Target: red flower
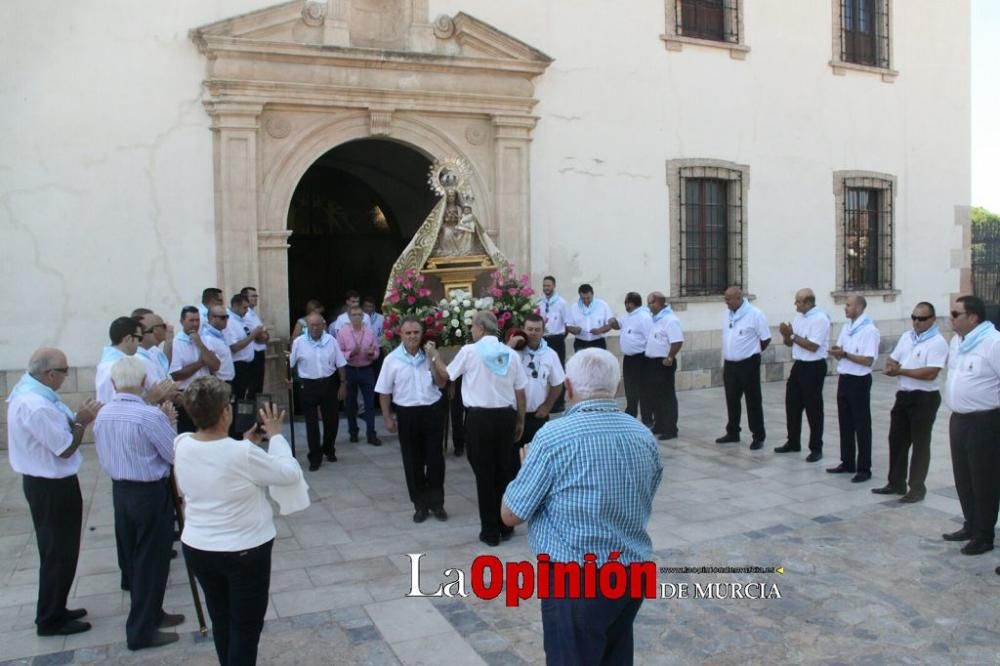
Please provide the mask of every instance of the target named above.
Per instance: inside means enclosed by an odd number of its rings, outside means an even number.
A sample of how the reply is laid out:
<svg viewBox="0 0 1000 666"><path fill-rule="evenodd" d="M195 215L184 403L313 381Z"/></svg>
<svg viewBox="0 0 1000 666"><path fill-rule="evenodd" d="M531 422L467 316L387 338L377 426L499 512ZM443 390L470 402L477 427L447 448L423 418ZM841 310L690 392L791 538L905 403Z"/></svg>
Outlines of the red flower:
<svg viewBox="0 0 1000 666"><path fill-rule="evenodd" d="M428 315L424 320L426 325L431 326L434 322L434 316L432 315Z"/></svg>
<svg viewBox="0 0 1000 666"><path fill-rule="evenodd" d="M417 300L415 296L411 295L407 296L406 300L409 305L413 305L415 304Z"/></svg>
<svg viewBox="0 0 1000 666"><path fill-rule="evenodd" d="M435 317L439 320L440 320L444 318L444 312L438 309L435 313Z"/></svg>
<svg viewBox="0 0 1000 666"><path fill-rule="evenodd" d="M395 336L394 332L391 330L388 330L384 331L384 337L389 340L393 339Z"/></svg>
<svg viewBox="0 0 1000 666"><path fill-rule="evenodd" d="M393 304L395 304L399 302L401 297L397 294L391 294L389 298L389 302Z"/></svg>

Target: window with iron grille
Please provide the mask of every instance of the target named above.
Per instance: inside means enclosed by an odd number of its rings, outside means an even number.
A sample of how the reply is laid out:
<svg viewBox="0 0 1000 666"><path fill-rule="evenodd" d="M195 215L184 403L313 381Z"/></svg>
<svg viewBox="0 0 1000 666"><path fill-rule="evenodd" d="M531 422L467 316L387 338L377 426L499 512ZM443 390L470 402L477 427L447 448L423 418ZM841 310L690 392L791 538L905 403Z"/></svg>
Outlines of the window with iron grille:
<svg viewBox="0 0 1000 666"><path fill-rule="evenodd" d="M845 292L868 291L892 291L894 286L893 276L894 268L893 245L894 223L893 206L895 186L895 179L888 175L863 172L841 172L835 184L838 230L838 288Z"/></svg>
<svg viewBox="0 0 1000 666"><path fill-rule="evenodd" d="M860 65L882 68L890 68L890 31L889 0L840 0L840 61Z"/></svg>
<svg viewBox="0 0 1000 666"><path fill-rule="evenodd" d="M730 50L731 57L742 60L750 49L745 43L743 34L742 0L664 0L667 21L665 33L662 37L666 44L668 50L681 51L685 44L695 44L699 46L716 46Z"/></svg>
<svg viewBox="0 0 1000 666"><path fill-rule="evenodd" d="M668 176L674 193L672 235L675 240L673 283L673 295L680 297L714 296L720 294L733 285L743 287L745 281L744 258L744 195L746 167L717 161L705 161L679 160L668 164Z"/></svg>

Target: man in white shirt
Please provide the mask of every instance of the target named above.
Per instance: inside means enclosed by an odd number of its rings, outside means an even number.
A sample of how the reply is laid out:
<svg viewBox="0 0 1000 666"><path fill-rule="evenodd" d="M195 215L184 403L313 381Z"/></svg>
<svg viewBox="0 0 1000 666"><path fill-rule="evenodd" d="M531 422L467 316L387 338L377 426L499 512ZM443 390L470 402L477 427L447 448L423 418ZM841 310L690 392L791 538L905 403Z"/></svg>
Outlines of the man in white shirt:
<svg viewBox="0 0 1000 666"><path fill-rule="evenodd" d="M626 398L626 413L633 417L641 416L641 421L647 425L651 425L653 420L651 405L643 404L641 400L643 366L645 362L645 350L648 337L652 329L653 321L648 309L642 306L642 296L636 292L629 292L624 301L625 313L610 320L613 329L620 330L619 344L623 358L622 376Z"/></svg>
<svg viewBox="0 0 1000 666"><path fill-rule="evenodd" d="M798 314L791 324L783 321L779 327L784 345L792 348L793 366L786 385L785 405L787 428L787 442L774 450L779 453L801 451L802 410L805 410L810 429L808 462L816 462L822 459L823 435L823 386L826 374L830 325L829 315L815 305L815 295L811 289L805 288L795 292L795 307Z"/></svg>
<svg viewBox="0 0 1000 666"><path fill-rule="evenodd" d="M880 332L865 312L867 301L862 295L850 295L845 303L845 315L848 320L841 329L836 344L828 350L830 355L837 360L838 385L837 398L841 456L839 466L827 469L829 473L853 473L852 482L865 482L871 479L871 445L872 435L870 397L872 380L872 367L878 357L880 340Z"/></svg>
<svg viewBox="0 0 1000 666"><path fill-rule="evenodd" d="M208 324L201 327L202 339L208 348L216 355L220 362L219 368L213 374L227 383L232 387L235 376L235 369L231 349L226 340L224 332L228 325L229 316L226 308L220 305L209 306Z"/></svg>
<svg viewBox="0 0 1000 666"><path fill-rule="evenodd" d="M903 494L906 503L922 500L926 493L925 482L930 462L932 429L941 401L938 374L946 366L948 357L948 343L940 333L937 325L935 308L930 302L919 302L911 313L913 331L900 337L895 348L887 360L884 373L888 376L896 378L897 390L894 404L890 412L888 484L884 487L872 489L873 494ZM912 444L912 458L908 455ZM909 493L906 485L909 477Z"/></svg>
<svg viewBox="0 0 1000 666"><path fill-rule="evenodd" d="M97 400L105 404L109 403L116 394L110 376L111 368L116 361L126 356L131 356L135 354L143 338L141 322L137 319L132 317L118 317L111 324L109 328L110 345L104 348L102 355L95 372L95 387Z"/></svg>
<svg viewBox="0 0 1000 666"><path fill-rule="evenodd" d="M733 286L724 291L723 299L727 307L722 320L723 379L727 411L726 434L715 440L719 444L740 441L741 399L745 396L747 407L748 424L752 434L751 450L761 450L766 437L763 414L760 378L761 354L768 346L771 340L770 330L765 315L745 298L741 288Z"/></svg>
<svg viewBox="0 0 1000 666"><path fill-rule="evenodd" d="M58 349L42 348L32 354L26 373L7 396L8 459L12 469L23 476L23 488L35 530L40 564L35 624L38 636L68 635L90 630L91 624L79 620L88 612L84 609L66 609L66 603L75 576L80 546L82 519L82 498L77 474L81 465L81 456L78 450L88 424L95 419L102 403L87 399L75 414L61 400L57 393L70 369L65 354Z"/></svg>
<svg viewBox="0 0 1000 666"><path fill-rule="evenodd" d="M201 335L201 322L198 308L191 306L182 307L180 319L181 331L175 336L169 374L176 384L178 390L183 391L195 378L216 372L222 366L219 358L206 344ZM179 433L194 432L196 428L182 404L178 403L177 429Z"/></svg>
<svg viewBox="0 0 1000 666"><path fill-rule="evenodd" d="M684 338L680 322L666 301L665 295L658 291L650 293L647 297L647 306L652 318L652 327L648 336L644 352L644 364L642 400L650 407L653 415L653 432L659 435L659 440L671 440L678 437L678 404L675 387L675 381L677 366L676 358L684 342Z"/></svg>
<svg viewBox="0 0 1000 666"><path fill-rule="evenodd" d="M221 289L213 287L203 289L201 299L201 304L197 306L202 325L208 326L208 320L209 308L214 305L224 306L223 293Z"/></svg>
<svg viewBox="0 0 1000 666"><path fill-rule="evenodd" d="M508 343L514 350L523 343L523 347L518 352L519 360L523 367L526 380L525 394L526 408L524 432L513 449L512 470L512 478L516 476L520 468L520 450L532 441L535 435L548 421L553 406L563 391L564 371L556 353L547 344L543 336L544 330L544 321L541 315L531 313L525 317L523 328L525 336L513 336Z"/></svg>
<svg viewBox="0 0 1000 666"><path fill-rule="evenodd" d="M613 318L613 313L605 301L595 298L593 288L590 284L584 283L578 289L579 300L573 306L569 306L566 321L566 330L575 336L574 343L574 351L592 347L606 349L606 335L611 329L610 322Z"/></svg>
<svg viewBox="0 0 1000 666"><path fill-rule="evenodd" d="M360 296L358 292L354 290L350 290L346 292L345 303L341 312L335 320L329 326L327 330L330 334L336 337L340 330L351 323L349 315L351 308L356 307L360 307ZM370 317L367 313L363 314L364 325L370 328L372 324Z"/></svg>
<svg viewBox="0 0 1000 666"><path fill-rule="evenodd" d="M423 333L423 325L416 317L408 316L402 320L399 331L402 342L394 351L386 356L381 373L375 386L386 428L391 434L398 431L405 478L410 499L416 509L412 520L417 523L424 522L430 512L440 521L448 520L444 507L444 485L445 467L442 444L443 424L440 405L441 389L447 384L447 377L432 363L438 354L435 343L428 341L421 350L420 344Z"/></svg>
<svg viewBox="0 0 1000 666"><path fill-rule="evenodd" d="M561 366L565 369L566 355L566 323L568 312L568 303L556 291L556 280L554 276L548 275L543 278L542 287L543 297L539 299L537 306L545 321L545 342L558 356ZM563 412L565 407L564 391L561 391L559 396L551 411L555 413Z"/></svg>
<svg viewBox="0 0 1000 666"><path fill-rule="evenodd" d="M946 388L946 401L952 412L949 428L953 474L964 520L961 530L942 536L947 541L969 541L960 551L966 555L978 555L992 550L1000 500L1000 358L1000 333L986 317L985 304L981 298L967 295L959 297L951 307L952 327L956 335L951 339Z"/></svg>
<svg viewBox="0 0 1000 666"><path fill-rule="evenodd" d="M473 342L462 347L447 368L437 356L434 365L439 373L445 372L452 381L462 376L461 396L467 409L466 426L466 443L470 463L475 474L481 529L478 539L492 547L511 536L514 530L503 525L500 518L500 505L506 486L512 478L512 447L523 435L526 404L525 389L527 383L523 368L514 351L499 341L496 317L491 312L477 312L470 330Z"/></svg>
<svg viewBox="0 0 1000 666"><path fill-rule="evenodd" d="M241 292L248 300L248 309L244 317L251 329L260 328L260 332L252 344L254 352L254 357L252 362L251 383L248 397L252 398L263 392L266 364L266 351L270 336L268 331L257 313L259 299L257 290L253 287L244 287Z"/></svg>
<svg viewBox="0 0 1000 666"><path fill-rule="evenodd" d="M249 395L253 381L253 369L254 353L253 344L263 333L263 327L259 325L252 328L251 322L246 316L249 309L249 300L242 293L232 296L226 327L223 332L225 342L229 347L232 356L234 367L234 377L231 383L233 400L243 400Z"/></svg>
<svg viewBox="0 0 1000 666"><path fill-rule="evenodd" d="M321 314L314 312L306 316L307 332L293 340L289 362L290 366L296 369L301 382L301 403L306 422L307 438L309 453L310 471L319 470L324 454L329 462L336 462L335 445L339 423L337 416L338 401L346 398L346 360L335 338L324 330L326 323ZM322 412L323 428L322 448L320 444L319 416L317 412Z"/></svg>

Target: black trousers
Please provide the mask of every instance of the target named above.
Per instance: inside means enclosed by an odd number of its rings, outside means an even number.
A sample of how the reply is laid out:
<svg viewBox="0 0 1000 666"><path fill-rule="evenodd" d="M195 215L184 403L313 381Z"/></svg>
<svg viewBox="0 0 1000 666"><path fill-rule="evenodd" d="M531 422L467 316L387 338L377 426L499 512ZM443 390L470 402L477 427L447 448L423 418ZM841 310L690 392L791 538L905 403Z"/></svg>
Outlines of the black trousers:
<svg viewBox="0 0 1000 666"><path fill-rule="evenodd" d="M548 346L555 351L560 361L561 366L565 369L566 342L566 333L554 335L547 335L544 338ZM554 404L552 409L552 413L559 413L564 411L565 407L565 391L563 387L558 398Z"/></svg>
<svg viewBox="0 0 1000 666"><path fill-rule="evenodd" d="M588 348L595 348L606 349L606 342L605 338L600 338L590 341L585 341L578 338L574 338L574 351L579 351Z"/></svg>
<svg viewBox="0 0 1000 666"><path fill-rule="evenodd" d="M320 464L324 454L331 455L335 453L335 443L339 424L337 416L337 394L340 382L339 375L335 373L329 377L320 379L301 379L301 404L306 423L308 450L308 459L311 464ZM322 447L320 443L320 432L319 421L321 414L323 423Z"/></svg>
<svg viewBox="0 0 1000 666"><path fill-rule="evenodd" d="M481 525L481 536L488 538L499 538L501 531L500 508L503 494L507 485L513 477L511 462L517 415L515 410L507 408L492 409L468 408L466 422L466 443L469 461L475 474L479 514Z"/></svg>
<svg viewBox="0 0 1000 666"><path fill-rule="evenodd" d="M801 446L802 411L805 410L810 430L809 447L811 451L821 453L823 445L823 425L824 411L822 390L827 370L826 360L816 361L795 361L786 384L785 406L788 443L797 448Z"/></svg>
<svg viewBox="0 0 1000 666"><path fill-rule="evenodd" d="M626 413L635 418L641 413L641 421L648 424L652 419L649 406L641 402L643 366L646 358L643 354L623 355L623 381L626 398Z"/></svg>
<svg viewBox="0 0 1000 666"><path fill-rule="evenodd" d="M964 519L964 527L971 532L974 539L992 544L1000 505L1000 409L962 414L953 412L949 426L953 473Z"/></svg>
<svg viewBox="0 0 1000 666"><path fill-rule="evenodd" d="M417 509L435 509L443 507L444 491L445 465L442 446L443 426L440 409L435 405L408 407L394 405L397 421L400 446L405 478L410 499Z"/></svg>
<svg viewBox="0 0 1000 666"><path fill-rule="evenodd" d="M233 393L232 400L241 400L246 399L250 392L253 384L253 363L249 361L234 361L234 377L231 383Z"/></svg>
<svg viewBox="0 0 1000 666"><path fill-rule="evenodd" d="M66 603L76 572L81 539L82 515L82 498L77 475L57 479L53 479L24 475L22 482L23 492L28 503L35 531L40 562L38 599L36 609L35 623L39 629L46 630L56 629L66 623Z"/></svg>
<svg viewBox="0 0 1000 666"><path fill-rule="evenodd" d="M266 352L262 350L255 352L253 360L251 364L251 375L250 392L248 397L252 398L259 394L263 393L266 365Z"/></svg>
<svg viewBox="0 0 1000 666"><path fill-rule="evenodd" d="M131 605L126 624L127 645L133 649L147 646L157 633L162 616L162 605L168 578L173 534L173 504L168 479L153 482L113 481L113 500L116 540L119 551L119 562L130 591Z"/></svg>
<svg viewBox="0 0 1000 666"><path fill-rule="evenodd" d="M358 410L358 391L361 391L365 409L363 417L366 425L366 435L370 437L375 436L375 396L374 392L375 380L374 368L370 365L363 367L346 366L347 384L346 409L348 426L350 435L357 435L359 431L357 420Z"/></svg>
<svg viewBox="0 0 1000 666"><path fill-rule="evenodd" d="M742 406L741 399L745 397L747 409L748 424L754 441L764 441L766 437L763 414L760 376L761 354L754 355L739 361L724 361L723 370L723 379L727 411L727 420L726 431L728 435L738 436L741 431Z"/></svg>
<svg viewBox="0 0 1000 666"><path fill-rule="evenodd" d="M245 551L225 552L202 551L183 544L184 555L203 590L212 624L213 638L220 666L243 666L256 664L259 639L268 602L273 539L259 546Z"/></svg>
<svg viewBox="0 0 1000 666"><path fill-rule="evenodd" d="M670 366L663 365L663 358L654 358L644 357L643 370L643 388L641 400L650 408L654 422L654 432L665 435L678 435L678 404L675 387L676 362Z"/></svg>
<svg viewBox="0 0 1000 666"><path fill-rule="evenodd" d="M870 400L872 378L870 374L862 376L844 374L839 376L837 394L841 462L846 468L862 473L871 473L872 426Z"/></svg>
<svg viewBox="0 0 1000 666"><path fill-rule="evenodd" d="M515 478L521 467L520 452L523 447L531 442L536 434L549 420L548 416L541 418L532 413L525 414L525 421L521 439L514 444L511 472L512 470L511 478Z"/></svg>
<svg viewBox="0 0 1000 666"><path fill-rule="evenodd" d="M454 396L449 400L446 390L443 398L447 403L447 408L449 412L451 421L451 431L452 439L455 451L458 452L464 449L466 441L466 409L462 400L461 392L462 382L462 376L454 381ZM444 448L447 449L447 442L444 442Z"/></svg>
<svg viewBox="0 0 1000 666"><path fill-rule="evenodd" d="M888 484L901 491L906 491L909 479L909 492L923 496L926 492L925 482L929 467L932 428L941 402L940 391L914 391L898 391L890 415L890 428L888 436L890 458L889 463ZM912 445L912 456L908 455Z"/></svg>

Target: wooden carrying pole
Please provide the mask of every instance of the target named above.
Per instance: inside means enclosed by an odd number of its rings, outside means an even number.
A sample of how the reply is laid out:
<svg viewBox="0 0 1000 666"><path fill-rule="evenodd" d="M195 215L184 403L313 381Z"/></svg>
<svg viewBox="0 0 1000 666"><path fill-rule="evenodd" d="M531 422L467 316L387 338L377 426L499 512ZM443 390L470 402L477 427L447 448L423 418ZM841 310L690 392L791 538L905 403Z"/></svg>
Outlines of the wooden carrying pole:
<svg viewBox="0 0 1000 666"><path fill-rule="evenodd" d="M193 573L185 557L185 565L199 625L200 632L203 636L207 635L207 628L203 609ZM184 522L184 508L177 488L176 479L173 471L171 471L170 480L170 485L174 503L177 522L179 529L183 534Z"/></svg>

